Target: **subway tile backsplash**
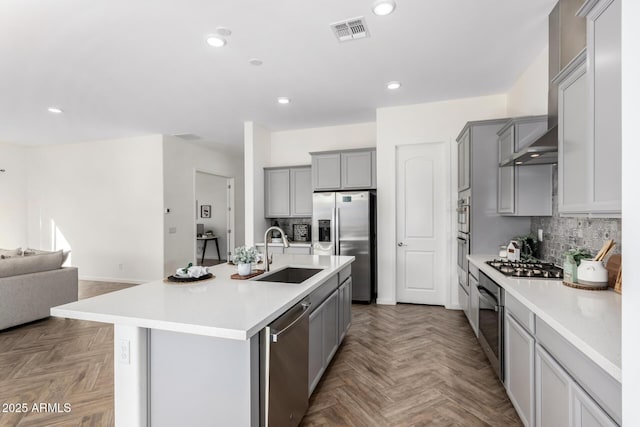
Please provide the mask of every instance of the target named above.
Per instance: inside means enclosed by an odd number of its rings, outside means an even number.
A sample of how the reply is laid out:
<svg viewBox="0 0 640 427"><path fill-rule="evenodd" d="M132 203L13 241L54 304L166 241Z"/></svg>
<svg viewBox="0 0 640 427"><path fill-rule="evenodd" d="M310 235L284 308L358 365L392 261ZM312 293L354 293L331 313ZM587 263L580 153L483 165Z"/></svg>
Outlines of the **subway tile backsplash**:
<svg viewBox="0 0 640 427"><path fill-rule="evenodd" d="M621 253L621 236L622 230L621 219L613 219L560 217L558 213L558 181L557 166L553 166L553 184L552 217L532 217L531 224L531 230L536 236L538 228L544 230L544 240L540 244L540 259L562 266L564 252L572 248L586 248L594 255L599 251L604 242L609 239L613 239L617 245L613 253Z"/></svg>

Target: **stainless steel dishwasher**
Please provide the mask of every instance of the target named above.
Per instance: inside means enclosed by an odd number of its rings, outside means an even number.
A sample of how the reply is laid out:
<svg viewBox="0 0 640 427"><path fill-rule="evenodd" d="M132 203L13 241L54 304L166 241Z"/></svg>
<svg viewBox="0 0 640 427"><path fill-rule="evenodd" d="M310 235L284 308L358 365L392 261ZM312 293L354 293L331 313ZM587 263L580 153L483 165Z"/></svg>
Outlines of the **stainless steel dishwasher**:
<svg viewBox="0 0 640 427"><path fill-rule="evenodd" d="M261 389L262 425L269 427L296 426L300 423L308 408L308 369L309 347L309 315L311 305L306 299L289 310L262 331L261 355L262 361Z"/></svg>

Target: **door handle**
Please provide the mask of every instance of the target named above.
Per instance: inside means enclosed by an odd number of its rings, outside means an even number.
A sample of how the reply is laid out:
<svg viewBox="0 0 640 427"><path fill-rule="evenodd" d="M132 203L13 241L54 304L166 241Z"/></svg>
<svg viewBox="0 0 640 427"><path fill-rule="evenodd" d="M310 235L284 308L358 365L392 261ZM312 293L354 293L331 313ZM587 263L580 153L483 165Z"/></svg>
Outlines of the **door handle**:
<svg viewBox="0 0 640 427"><path fill-rule="evenodd" d="M396 245L398 245L398 247L408 246L408 245L402 242L400 242Z"/></svg>

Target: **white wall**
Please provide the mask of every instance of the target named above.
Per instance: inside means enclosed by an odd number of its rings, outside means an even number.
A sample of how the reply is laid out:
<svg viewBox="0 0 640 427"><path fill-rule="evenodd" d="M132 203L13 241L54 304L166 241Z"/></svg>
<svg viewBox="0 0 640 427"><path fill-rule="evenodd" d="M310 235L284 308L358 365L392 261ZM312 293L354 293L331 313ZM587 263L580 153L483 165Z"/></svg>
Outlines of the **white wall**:
<svg viewBox="0 0 640 427"><path fill-rule="evenodd" d="M311 164L311 158L309 152L334 150L367 147L374 147L376 142L376 122L355 124L273 132L271 134L270 166L285 166Z"/></svg>
<svg viewBox="0 0 640 427"><path fill-rule="evenodd" d="M27 169L26 158L27 148L15 145L0 143L0 169L6 169L4 173L0 172L0 248L9 248L25 247L27 243L27 188L26 173Z"/></svg>
<svg viewBox="0 0 640 427"><path fill-rule="evenodd" d="M245 244L251 246L258 242L262 242L264 233L270 224L264 217L264 179L263 168L270 165L271 137L271 132L267 129L253 122L245 122L244 127L244 157L245 179Z"/></svg>
<svg viewBox="0 0 640 427"><path fill-rule="evenodd" d="M227 237L227 178L201 172L196 173L195 195L198 205L196 224L203 224L205 232L212 229L218 238L221 259L226 259ZM208 242L207 246L206 259L218 259L214 242ZM210 218L201 218L201 205L211 205L211 214ZM197 259L201 259L204 245L201 241L198 246Z"/></svg>
<svg viewBox="0 0 640 427"><path fill-rule="evenodd" d="M190 143L178 138L170 136L163 136L163 171L164 193L164 209L170 209L170 213L164 215L164 269L165 275L173 274L178 267L184 267L190 262L195 262L195 237L196 233L195 218L195 184L196 170L235 179L235 232L236 245L244 241L244 204L238 201L244 200L244 174L242 157L236 153L208 148Z"/></svg>
<svg viewBox="0 0 640 427"><path fill-rule="evenodd" d="M36 147L29 149L28 180L28 241L31 248L49 249L72 248L71 264L78 267L80 278L122 282L141 282L160 279L162 275L162 138L158 135L144 137Z"/></svg>
<svg viewBox="0 0 640 427"><path fill-rule="evenodd" d="M377 145L378 245L378 304L395 304L396 300L396 214L395 210L396 192L396 146L408 144L446 142L450 145L450 163L447 167L450 172L450 184L452 189L447 206L451 219L448 229L450 277L446 286L446 307L457 307L457 284L454 265L453 231L455 226L454 204L457 197L457 164L455 139L467 121L506 117L506 95L498 95L377 109Z"/></svg>
<svg viewBox="0 0 640 427"><path fill-rule="evenodd" d="M512 87L507 94L507 115L513 117L531 115L543 115L548 113L548 47L545 47L526 70L521 75Z"/></svg>
<svg viewBox="0 0 640 427"><path fill-rule="evenodd" d="M638 143L640 133L637 123L640 112L638 101L640 97L640 84L638 80L640 73L640 59L637 54L640 48L640 27L636 19L640 14L640 1L622 1L622 134L622 221L624 226L623 241L624 252L623 257L622 334L623 398L623 426L640 426L640 410L637 405L640 394L640 342L637 329L640 324L640 289L637 285L640 281L640 266L637 261L640 257L640 200L638 196L637 184L640 179L640 173L637 166L637 159L640 154Z"/></svg>

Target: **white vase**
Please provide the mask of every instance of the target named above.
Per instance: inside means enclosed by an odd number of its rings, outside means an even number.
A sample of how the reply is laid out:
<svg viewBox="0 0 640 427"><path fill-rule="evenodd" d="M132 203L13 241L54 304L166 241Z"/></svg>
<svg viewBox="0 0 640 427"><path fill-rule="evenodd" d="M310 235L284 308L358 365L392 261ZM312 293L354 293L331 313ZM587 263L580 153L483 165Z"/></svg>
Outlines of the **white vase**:
<svg viewBox="0 0 640 427"><path fill-rule="evenodd" d="M246 276L251 274L251 263L239 263L238 266L238 274L241 276Z"/></svg>

